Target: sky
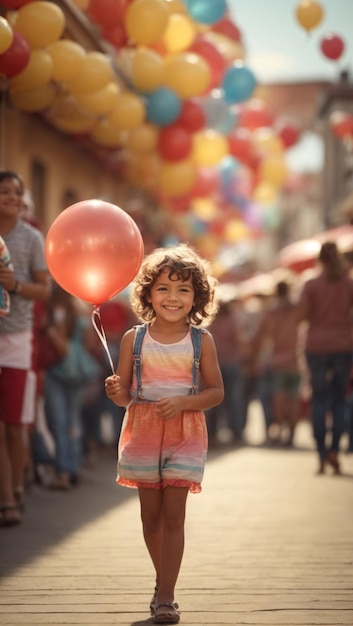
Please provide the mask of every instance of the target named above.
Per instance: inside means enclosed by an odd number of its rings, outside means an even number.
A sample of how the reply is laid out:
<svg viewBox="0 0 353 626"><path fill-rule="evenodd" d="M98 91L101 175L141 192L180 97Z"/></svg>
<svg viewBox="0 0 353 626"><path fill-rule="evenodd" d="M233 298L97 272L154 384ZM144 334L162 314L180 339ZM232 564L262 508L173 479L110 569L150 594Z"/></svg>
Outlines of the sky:
<svg viewBox="0 0 353 626"><path fill-rule="evenodd" d="M246 63L254 73L259 83L274 82L290 82L300 80L320 79L336 81L341 69L349 69L353 74L353 0L320 0L320 4L324 11L322 22L309 33L297 22L295 11L300 0L227 0L232 19L241 30L246 50ZM320 40L330 32L340 36L345 44L344 52L338 61L327 60L320 49Z"/></svg>
<svg viewBox="0 0 353 626"><path fill-rule="evenodd" d="M324 81L337 82L342 70L348 70L353 83L353 0L323 0L319 2L324 12L322 22L309 33L298 22L294 12L300 0L228 0L228 6L232 19L241 31L246 51L245 63L253 71L259 84L304 81ZM287 151L287 161L291 170L296 172L321 170L323 162L323 143L316 135L307 133L295 147ZM321 38L330 33L338 35L342 38L345 45L344 51L339 60L333 61L326 58L320 48Z"/></svg>

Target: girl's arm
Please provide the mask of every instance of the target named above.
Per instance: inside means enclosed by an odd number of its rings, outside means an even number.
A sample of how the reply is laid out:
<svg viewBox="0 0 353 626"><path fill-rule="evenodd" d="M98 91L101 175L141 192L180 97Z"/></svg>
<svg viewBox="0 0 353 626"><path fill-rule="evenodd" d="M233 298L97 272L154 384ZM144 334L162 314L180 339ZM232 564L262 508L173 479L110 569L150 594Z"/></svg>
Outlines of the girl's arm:
<svg viewBox="0 0 353 626"><path fill-rule="evenodd" d="M159 400L157 404L159 413L166 418L172 417L181 411L200 410L206 410L221 403L224 396L224 391L222 375L220 369L215 344L212 336L208 333L202 333L202 346L200 364L200 372L203 384L202 389L198 394L183 396L176 396Z"/></svg>
<svg viewBox="0 0 353 626"><path fill-rule="evenodd" d="M119 361L116 374L108 377L105 380L105 387L107 396L117 405L125 407L130 403L131 399L129 391L132 382L133 368L133 362L132 358L133 350L133 344L135 333L135 329L131 329L125 333L121 341L119 357Z"/></svg>

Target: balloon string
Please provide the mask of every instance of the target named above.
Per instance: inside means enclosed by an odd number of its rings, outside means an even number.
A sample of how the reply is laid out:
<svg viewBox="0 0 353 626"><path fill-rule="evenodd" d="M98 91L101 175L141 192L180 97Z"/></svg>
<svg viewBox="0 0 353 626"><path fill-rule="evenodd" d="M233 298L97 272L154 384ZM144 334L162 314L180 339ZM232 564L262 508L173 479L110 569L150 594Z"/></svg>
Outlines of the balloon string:
<svg viewBox="0 0 353 626"><path fill-rule="evenodd" d="M100 339L107 354L108 358L113 374L115 374L115 371L112 359L110 354L106 337L104 329L102 324L99 306L94 306L91 316L91 320L94 327ZM95 319L98 318L99 322L99 328Z"/></svg>

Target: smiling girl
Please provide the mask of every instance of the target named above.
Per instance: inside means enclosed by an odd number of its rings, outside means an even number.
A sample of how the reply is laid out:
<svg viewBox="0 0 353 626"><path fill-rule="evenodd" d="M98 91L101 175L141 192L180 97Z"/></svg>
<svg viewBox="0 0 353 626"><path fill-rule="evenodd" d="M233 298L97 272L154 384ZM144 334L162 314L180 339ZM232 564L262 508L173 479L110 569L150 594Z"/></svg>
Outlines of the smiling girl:
<svg viewBox="0 0 353 626"><path fill-rule="evenodd" d="M216 282L211 275L208 263L199 257L189 246L181 244L170 248L156 250L146 257L133 284L131 302L133 311L145 325L128 330L122 340L117 374L106 378L106 393L117 405L127 407L120 439L117 482L122 485L137 488L139 492L144 539L156 572L156 587L150 606L154 623L178 623L181 617L174 602L174 591L183 557L185 512L188 492L200 493L207 450L207 434L204 411L220 403L223 398L223 384L214 342L210 333L199 326L211 323L217 311L214 295Z"/></svg>

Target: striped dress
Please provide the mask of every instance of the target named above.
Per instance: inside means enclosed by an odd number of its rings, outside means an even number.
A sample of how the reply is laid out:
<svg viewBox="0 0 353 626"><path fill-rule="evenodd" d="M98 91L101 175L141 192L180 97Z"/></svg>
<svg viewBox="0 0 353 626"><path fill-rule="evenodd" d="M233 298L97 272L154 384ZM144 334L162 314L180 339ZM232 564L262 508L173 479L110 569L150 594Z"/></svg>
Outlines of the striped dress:
<svg viewBox="0 0 353 626"><path fill-rule="evenodd" d="M119 442L119 454L117 483L130 487L147 487L159 489L169 486L188 487L190 491L196 493L200 491L207 451L207 432L204 413L200 411L185 411L167 420L156 413L156 401L161 398L191 394L192 380L193 349L190 332L179 342L171 344L161 344L153 339L148 329L143 341L141 354L142 366L142 401L132 400L126 412ZM135 391L137 384L134 374L131 395Z"/></svg>

